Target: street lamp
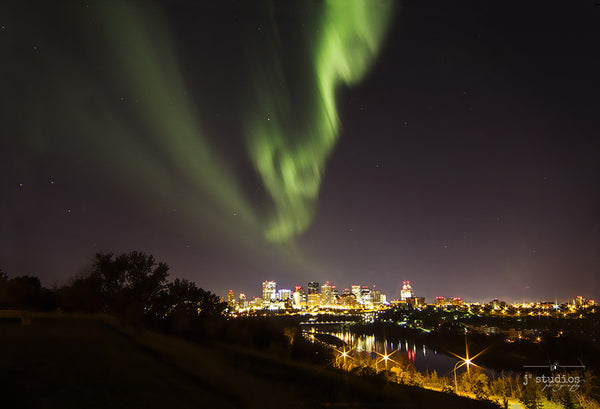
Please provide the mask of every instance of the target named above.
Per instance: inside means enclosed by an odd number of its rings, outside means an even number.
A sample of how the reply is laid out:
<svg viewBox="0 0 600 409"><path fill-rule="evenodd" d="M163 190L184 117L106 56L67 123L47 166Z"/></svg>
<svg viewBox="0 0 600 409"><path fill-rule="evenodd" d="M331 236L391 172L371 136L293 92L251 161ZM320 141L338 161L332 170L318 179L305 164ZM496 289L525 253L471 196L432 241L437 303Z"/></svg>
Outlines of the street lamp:
<svg viewBox="0 0 600 409"><path fill-rule="evenodd" d="M387 347L384 343L384 353L382 354L378 352L375 353L380 356L381 356L381 359L377 360L376 361L376 373L378 370L378 363L382 361L385 362L386 380L388 380L388 361L391 361L391 356L396 352L395 349L392 353L388 354L387 351Z"/></svg>
<svg viewBox="0 0 600 409"><path fill-rule="evenodd" d="M456 363L453 370L454 374L455 388L455 393L459 394L458 393L457 383L456 370L456 369L464 365L467 365L467 369L469 373L469 365L471 364L471 360L469 359L460 358L462 359Z"/></svg>
<svg viewBox="0 0 600 409"><path fill-rule="evenodd" d="M343 358L343 366L345 366L346 362L346 358L352 359L352 356L348 355L350 354L348 353L352 351L352 349L348 350L346 350L346 346L344 345L342 350L335 349L340 354L336 357L336 361L341 358Z"/></svg>
<svg viewBox="0 0 600 409"><path fill-rule="evenodd" d="M456 370L462 366L466 365L468 373L470 374L470 364L476 367L480 367L472 362L472 361L484 352L487 348L481 351L473 357L471 359L469 356L468 346L466 336L465 338L465 357L460 356L451 352L449 352L460 360L456 363L453 370L454 374L455 386L455 393L459 394L458 393L457 383Z"/></svg>

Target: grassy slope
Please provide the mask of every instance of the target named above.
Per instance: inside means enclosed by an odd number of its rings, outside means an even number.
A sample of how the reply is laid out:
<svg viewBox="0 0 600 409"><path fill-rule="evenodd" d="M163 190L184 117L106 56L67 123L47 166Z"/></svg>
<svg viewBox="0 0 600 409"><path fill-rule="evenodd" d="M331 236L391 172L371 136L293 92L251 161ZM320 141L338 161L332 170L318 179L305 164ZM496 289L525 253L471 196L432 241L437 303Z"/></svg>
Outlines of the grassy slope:
<svg viewBox="0 0 600 409"><path fill-rule="evenodd" d="M20 320L0 319L0 394L3 407L72 408L202 408L209 407L262 408L281 407L304 408L326 407L381 408L484 408L490 406L484 403L425 390L397 385L374 384L364 379L305 364L276 359L272 356L241 348L224 346L208 347L161 334L123 330L97 319L71 317L53 318L33 318L31 326L22 326Z"/></svg>

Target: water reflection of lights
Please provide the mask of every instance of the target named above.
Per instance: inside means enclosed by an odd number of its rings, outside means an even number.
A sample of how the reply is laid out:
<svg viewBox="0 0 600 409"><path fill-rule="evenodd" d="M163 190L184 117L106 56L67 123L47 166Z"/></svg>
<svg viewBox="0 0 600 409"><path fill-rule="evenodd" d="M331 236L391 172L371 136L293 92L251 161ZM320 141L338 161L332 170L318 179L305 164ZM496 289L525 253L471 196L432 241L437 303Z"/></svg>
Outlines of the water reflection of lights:
<svg viewBox="0 0 600 409"><path fill-rule="evenodd" d="M408 360L413 363L415 362L415 355L414 351L412 351L408 350L407 352L408 356Z"/></svg>
<svg viewBox="0 0 600 409"><path fill-rule="evenodd" d="M409 362L414 363L417 358L417 345L415 344L410 345L408 340L399 341L398 343L391 342L387 340L379 341L376 338L373 334L369 335L355 336L354 334L347 332L328 332L328 334L336 337L342 340L347 345L353 346L352 351L358 353L366 353L378 356L385 360L386 355L388 357L397 352L405 352ZM422 356L427 357L427 349L425 345L422 345L420 349L422 349ZM394 351L390 354L386 353L389 351Z"/></svg>
<svg viewBox="0 0 600 409"><path fill-rule="evenodd" d="M452 358L444 354L438 354L434 348L427 351L427 346L422 344L414 344L405 339L400 339L388 340L387 344L385 339L378 338L373 335L357 335L348 331L317 331L317 333L323 333L337 337L345 343L345 347L348 348L348 355L355 359L358 354L367 354L374 358L381 359L380 353L386 354L386 350L395 352L399 356L405 357L404 360L414 366L418 371L429 371L436 370L440 373L452 373L452 368L456 361ZM303 332L307 338L312 342L310 331ZM394 360L402 362L398 357ZM338 358L345 358L338 354ZM350 360L345 363L350 365ZM339 359L337 363L342 363Z"/></svg>

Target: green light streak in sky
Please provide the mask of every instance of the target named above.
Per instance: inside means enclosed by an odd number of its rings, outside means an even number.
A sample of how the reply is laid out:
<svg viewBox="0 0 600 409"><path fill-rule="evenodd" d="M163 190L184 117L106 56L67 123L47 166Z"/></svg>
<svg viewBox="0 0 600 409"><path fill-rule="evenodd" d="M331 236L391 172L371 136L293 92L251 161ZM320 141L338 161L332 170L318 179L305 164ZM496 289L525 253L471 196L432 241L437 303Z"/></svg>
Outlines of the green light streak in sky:
<svg viewBox="0 0 600 409"><path fill-rule="evenodd" d="M335 145L339 132L340 124L335 97L336 90L340 84L352 85L357 83L363 78L374 61L390 22L394 5L389 1L355 0L330 0L325 3L319 29L314 44L313 66L315 83L310 86L313 92L308 115L300 121L294 117L295 110L282 66L272 62L255 69L255 85L258 96L258 107L263 116L249 123L249 151L254 164L275 204L275 213L267 225L266 236L269 240L283 242L304 231L312 220L327 159Z"/></svg>
<svg viewBox="0 0 600 409"><path fill-rule="evenodd" d="M134 7L127 2L115 1L106 3L101 9L101 20L121 77L121 85L130 100L137 100L132 105L140 123L144 125L144 144L128 153L134 157L147 157L142 169L129 169L128 174L144 172L148 175L143 179L153 190L174 200L177 196L173 192L187 191L187 197L178 197L178 206L184 207L186 203L193 203L196 207L186 212L189 220L201 218L204 223L219 223L219 230L227 230L230 236L240 235L240 222L247 228L259 229L254 210L247 203L235 179L218 154L210 145L197 118L198 114L190 98L176 62L177 58L172 51L175 47L170 43L168 33L161 19L141 7ZM123 145L129 138L132 146L136 145L134 134L123 139ZM153 154L157 160L152 161Z"/></svg>

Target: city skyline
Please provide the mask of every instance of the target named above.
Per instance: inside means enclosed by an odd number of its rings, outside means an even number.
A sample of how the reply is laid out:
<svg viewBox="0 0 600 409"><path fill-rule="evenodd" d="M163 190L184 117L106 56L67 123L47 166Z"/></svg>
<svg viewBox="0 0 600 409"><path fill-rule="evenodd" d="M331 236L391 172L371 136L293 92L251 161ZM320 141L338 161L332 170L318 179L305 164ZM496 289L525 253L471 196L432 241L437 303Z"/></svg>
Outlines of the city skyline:
<svg viewBox="0 0 600 409"><path fill-rule="evenodd" d="M600 292L600 128L598 124L600 73L598 7L585 3L510 4L437 1L343 0L283 2L259 1L106 1L85 5L79 1L0 4L0 43L6 51L0 71L0 135L0 268L11 276L38 275L44 285L63 284L87 268L96 253L142 251L169 265L171 276L189 279L223 297L228 289L247 291L268 277L292 290L294 283L328 280L344 288L358 282L375 284L392 299L399 297L403 281L410 280L427 301L439 296L485 301L496 298L511 301L598 299Z"/></svg>
<svg viewBox="0 0 600 409"><path fill-rule="evenodd" d="M385 296L388 304L392 301L404 301L406 297L414 297L423 298L427 304L434 304L440 300L445 301L457 300L469 303L474 303L485 304L494 301L508 302L510 304L521 304L545 302L551 302L557 304L568 303L578 299L589 299L593 304L596 300L580 295L571 295L563 294L554 298L540 299L519 299L503 297L494 297L487 299L470 299L464 298L459 294L439 294L430 298L424 296L413 288L410 280L401 281L403 285L400 289L397 295L389 293L384 289L378 287L374 284L370 285L363 283L356 283L346 286L338 286L334 283L329 281L322 283L310 281L305 284L283 285L279 285L277 280L266 280L257 284L256 289L237 289L229 288L226 292L225 297L221 297L223 300L230 301L229 294L233 294L236 301L241 293L248 302L260 297L264 302L264 283L273 283L274 287L273 294L278 294L282 290L293 292L300 287L307 295L310 291L310 285L314 283L318 285L319 293L323 284L329 285L337 290L340 294L346 291L352 291L353 287L367 288L371 290L378 290ZM277 299L282 300L278 295Z"/></svg>

